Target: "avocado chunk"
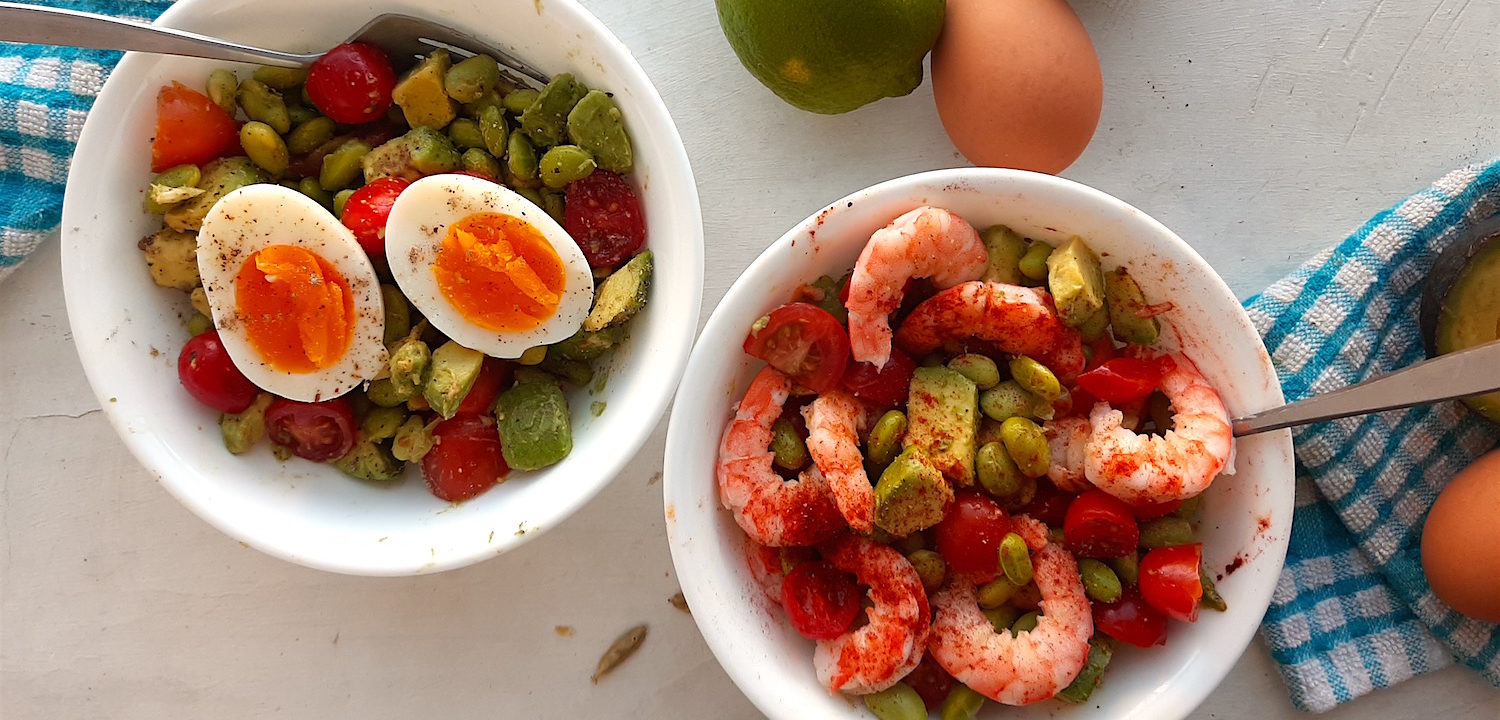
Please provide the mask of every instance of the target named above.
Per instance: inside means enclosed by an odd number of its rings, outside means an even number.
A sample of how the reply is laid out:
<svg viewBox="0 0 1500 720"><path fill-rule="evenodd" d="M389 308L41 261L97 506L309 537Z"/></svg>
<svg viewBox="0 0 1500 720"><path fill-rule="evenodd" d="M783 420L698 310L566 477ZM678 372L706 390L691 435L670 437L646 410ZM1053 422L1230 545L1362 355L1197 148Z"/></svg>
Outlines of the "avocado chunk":
<svg viewBox="0 0 1500 720"><path fill-rule="evenodd" d="M457 117L458 105L448 93L445 87L445 80L451 65L451 57L448 51L439 49L434 51L408 73L395 87L392 94L393 102L400 107L410 128L442 129Z"/></svg>
<svg viewBox="0 0 1500 720"><path fill-rule="evenodd" d="M875 525L894 536L904 537L937 524L944 516L947 507L954 497L952 488L943 475L919 449L907 448L882 473L875 489Z"/></svg>
<svg viewBox="0 0 1500 720"><path fill-rule="evenodd" d="M404 469L404 464L396 459L387 448L373 440L366 438L358 441L350 451L333 463L336 467L347 475L365 481L382 483L397 479Z"/></svg>
<svg viewBox="0 0 1500 720"><path fill-rule="evenodd" d="M451 418L471 389L480 372L484 357L483 353L462 346L451 340L432 352L429 372L421 393L432 409L445 419Z"/></svg>
<svg viewBox="0 0 1500 720"><path fill-rule="evenodd" d="M220 199L234 190L247 185L268 182L267 176L246 157L231 157L213 161L203 167L197 187L205 192L174 206L164 214L165 225L175 230L196 232L210 210Z"/></svg>
<svg viewBox="0 0 1500 720"><path fill-rule="evenodd" d="M1105 283L1099 259L1080 237L1075 236L1053 251L1047 259L1048 285L1060 317L1066 325L1077 328L1084 325L1105 310Z"/></svg>
<svg viewBox="0 0 1500 720"><path fill-rule="evenodd" d="M140 240L137 247L144 253L148 269L156 286L193 292L201 282L197 258L197 234L165 228Z"/></svg>
<svg viewBox="0 0 1500 720"><path fill-rule="evenodd" d="M429 128L419 126L399 137L395 138L364 154L362 161L363 174L367 183L382 177L393 176L413 181L429 175L451 172L461 167L461 155L447 136Z"/></svg>
<svg viewBox="0 0 1500 720"><path fill-rule="evenodd" d="M612 349L623 340L624 332L622 327L614 326L597 331L581 330L570 337L549 347L547 357L573 361L588 361L596 359Z"/></svg>
<svg viewBox="0 0 1500 720"><path fill-rule="evenodd" d="M574 143L591 153L601 168L618 173L629 173L633 168L633 154L631 145L623 123L623 115L608 93L592 89L580 99L567 116L567 133Z"/></svg>
<svg viewBox="0 0 1500 720"><path fill-rule="evenodd" d="M1026 253L1029 245L1023 237L1006 226L998 225L986 229L979 234L986 248L989 259L989 265L981 279L985 281L1016 285L1022 284L1024 277L1020 270L1020 260Z"/></svg>
<svg viewBox="0 0 1500 720"><path fill-rule="evenodd" d="M1125 342L1143 345L1152 345L1157 341L1160 331L1159 322L1151 312L1142 290L1125 268L1119 267L1105 275L1106 292L1110 325L1116 338Z"/></svg>
<svg viewBox="0 0 1500 720"><path fill-rule="evenodd" d="M637 255L612 274L602 283L597 292L593 309L583 323L583 330L596 331L624 323L638 312L646 302L653 270L653 259L651 251L647 250Z"/></svg>
<svg viewBox="0 0 1500 720"><path fill-rule="evenodd" d="M237 414L222 414L219 421L223 441L229 452L236 455L245 453L266 435L265 412L274 399L270 394L262 392L258 394L251 406Z"/></svg>
<svg viewBox="0 0 1500 720"><path fill-rule="evenodd" d="M917 449L949 480L961 487L972 485L975 478L976 441L979 415L977 386L972 380L947 367L921 367L916 370L909 388L908 413L908 430L904 440L904 449Z"/></svg>
<svg viewBox="0 0 1500 720"><path fill-rule="evenodd" d="M495 408L504 459L510 467L522 470L535 470L555 464L567 456L572 448L569 407L566 398L559 386L551 382L520 382L499 396Z"/></svg>
<svg viewBox="0 0 1500 720"><path fill-rule="evenodd" d="M1057 698L1073 704L1079 704L1087 701L1097 686L1112 657L1112 650L1106 639L1096 636L1090 640L1090 647L1084 667L1070 684L1057 694Z"/></svg>
<svg viewBox="0 0 1500 720"><path fill-rule="evenodd" d="M1459 272L1451 287L1443 298L1438 312L1435 336L1435 349L1438 354L1450 353L1500 339L1500 236L1492 236L1483 243ZM1500 392L1464 399L1465 404L1484 417L1495 422L1500 422Z"/></svg>
<svg viewBox="0 0 1500 720"><path fill-rule="evenodd" d="M525 110L519 119L521 129L532 141L541 146L551 146L563 143L566 137L568 115L588 92L587 88L576 80L572 73L560 73L554 77Z"/></svg>

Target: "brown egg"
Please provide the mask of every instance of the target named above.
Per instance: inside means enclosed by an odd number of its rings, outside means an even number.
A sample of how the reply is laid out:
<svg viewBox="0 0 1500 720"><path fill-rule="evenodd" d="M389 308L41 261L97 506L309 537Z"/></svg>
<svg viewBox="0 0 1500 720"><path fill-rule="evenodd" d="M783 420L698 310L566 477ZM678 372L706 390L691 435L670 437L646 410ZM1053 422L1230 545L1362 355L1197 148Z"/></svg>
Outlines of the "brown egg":
<svg viewBox="0 0 1500 720"><path fill-rule="evenodd" d="M1098 123L1102 104L1102 77L1095 49L1082 23L1064 0L948 0L945 24L932 56L933 91L943 126L957 148L970 162L981 166L1004 167L1056 173L1066 168L1084 151Z"/></svg>
<svg viewBox="0 0 1500 720"><path fill-rule="evenodd" d="M1494 451L1480 458L1456 475L1439 495L1425 523L1421 547L1422 564L1430 585L1437 596L1462 614L1487 622L1500 622L1500 515L1500 451Z"/></svg>

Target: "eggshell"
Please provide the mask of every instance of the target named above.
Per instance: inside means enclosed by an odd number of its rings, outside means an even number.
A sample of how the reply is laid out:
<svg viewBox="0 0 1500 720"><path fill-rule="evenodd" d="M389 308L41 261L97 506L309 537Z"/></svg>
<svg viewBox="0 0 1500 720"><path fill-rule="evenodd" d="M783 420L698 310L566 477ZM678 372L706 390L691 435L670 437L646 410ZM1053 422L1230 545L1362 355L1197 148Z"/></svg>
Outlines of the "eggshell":
<svg viewBox="0 0 1500 720"><path fill-rule="evenodd" d="M1056 174L1070 165L1086 148L1098 123L1102 105L1102 75L1093 44L1078 17L1064 0L948 0L944 29L932 54L933 92L941 120L953 143L970 162L982 166L1014 168Z"/></svg>
<svg viewBox="0 0 1500 720"><path fill-rule="evenodd" d="M1485 622L1500 622L1500 521L1500 451L1495 451L1481 457L1454 477L1439 495L1425 522L1421 546L1422 565L1433 591L1438 597L1461 613Z"/></svg>

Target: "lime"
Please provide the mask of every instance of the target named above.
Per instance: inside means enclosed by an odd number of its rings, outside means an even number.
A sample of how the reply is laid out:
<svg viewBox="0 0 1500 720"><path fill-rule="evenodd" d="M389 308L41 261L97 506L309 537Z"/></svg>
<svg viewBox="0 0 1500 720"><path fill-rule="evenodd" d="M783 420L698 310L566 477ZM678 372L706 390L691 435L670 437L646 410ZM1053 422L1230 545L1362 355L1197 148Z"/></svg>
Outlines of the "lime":
<svg viewBox="0 0 1500 720"><path fill-rule="evenodd" d="M945 13L945 0L715 0L721 27L743 65L775 94L796 107L816 113L833 114L847 112L880 99L906 95L920 85L923 77L922 61L938 39Z"/></svg>

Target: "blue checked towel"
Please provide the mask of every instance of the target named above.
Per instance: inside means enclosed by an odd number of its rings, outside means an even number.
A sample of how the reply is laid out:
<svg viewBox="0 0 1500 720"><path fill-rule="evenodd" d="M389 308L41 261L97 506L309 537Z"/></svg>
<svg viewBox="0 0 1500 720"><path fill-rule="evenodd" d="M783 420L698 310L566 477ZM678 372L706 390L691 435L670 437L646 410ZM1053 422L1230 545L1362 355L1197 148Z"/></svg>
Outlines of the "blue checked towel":
<svg viewBox="0 0 1500 720"><path fill-rule="evenodd" d="M1262 628L1296 706L1316 712L1458 660L1500 686L1500 628L1460 616L1433 595L1424 577L1419 554L1422 522L1439 492L1454 474L1496 444L1500 431L1455 403L1328 422L1295 430L1296 504L1287 561ZM1322 253L1245 304L1275 364L1288 402L1341 387L1415 363L1425 357L1416 319L1424 278L1438 253L1474 223L1495 215L1500 205L1500 160L1487 165L1461 168L1375 217L1336 247Z"/></svg>
<svg viewBox="0 0 1500 720"><path fill-rule="evenodd" d="M0 279L4 278L59 225L68 166L87 113L111 69L121 56L118 52L0 43L0 196L7 200L0 212ZM33 3L147 21L153 20L171 4L171 0L47 0Z"/></svg>

